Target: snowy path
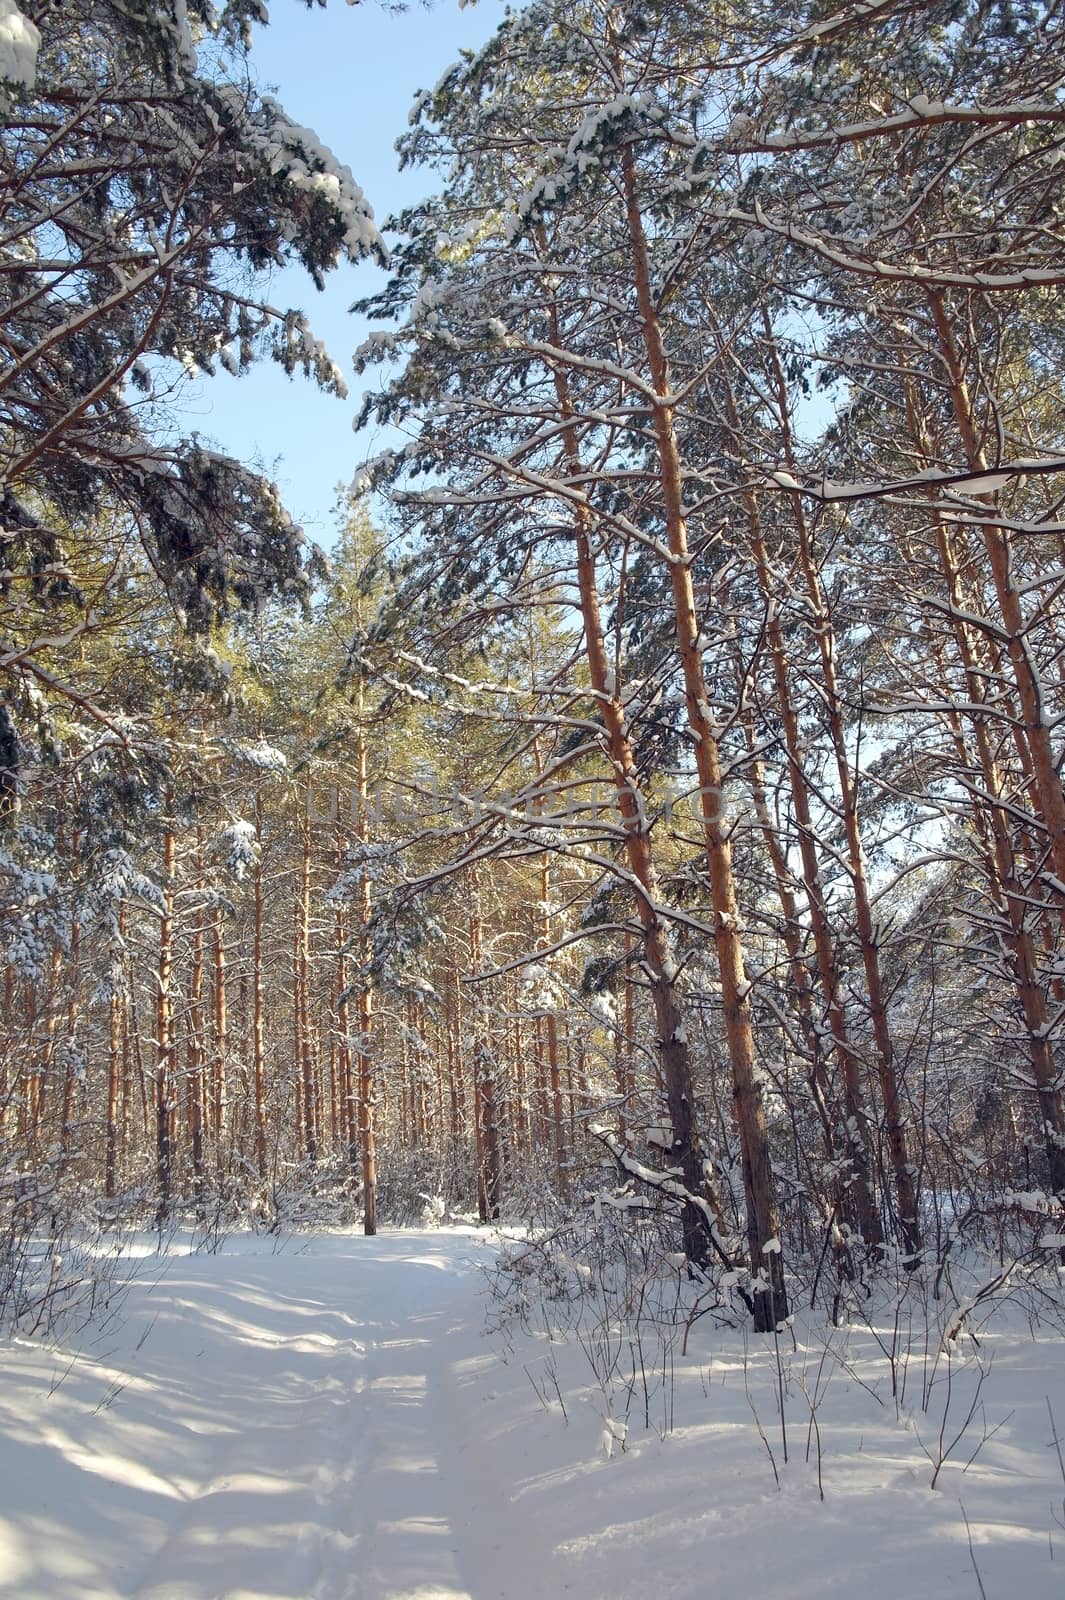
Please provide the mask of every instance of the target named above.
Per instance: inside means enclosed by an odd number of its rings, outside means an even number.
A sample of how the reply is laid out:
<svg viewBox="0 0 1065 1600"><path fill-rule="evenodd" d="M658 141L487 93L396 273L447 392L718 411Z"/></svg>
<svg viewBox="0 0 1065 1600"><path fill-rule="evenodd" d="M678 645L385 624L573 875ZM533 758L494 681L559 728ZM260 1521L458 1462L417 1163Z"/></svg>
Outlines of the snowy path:
<svg viewBox="0 0 1065 1600"><path fill-rule="evenodd" d="M130 1332L149 1330L135 1358L103 1348L77 1364L49 1398L52 1375L40 1361L36 1393L4 1429L21 1443L19 1476L4 1484L0 1579L24 1600L353 1600L477 1600L513 1595L528 1600L565 1592L565 1575L552 1573L552 1547L513 1506L507 1484L481 1469L467 1392L493 1360L483 1341L479 1267L491 1250L472 1234L444 1233L325 1240L329 1249L256 1256L223 1254L171 1260L153 1287L154 1262L124 1308ZM112 1396L123 1368L135 1374ZM48 1426L53 1408L63 1423Z"/></svg>
<svg viewBox="0 0 1065 1600"><path fill-rule="evenodd" d="M809 1330L785 1355L790 1459L784 1464L773 1343L702 1323L689 1356L649 1400L653 1423L667 1394L675 1405L677 1429L664 1441L642 1427L642 1390L605 1397L579 1344L561 1345L515 1331L513 1348L484 1335L483 1266L494 1247L474 1231L382 1234L377 1240L323 1234L270 1255L268 1241L232 1239L220 1255L147 1257L117 1319L72 1356L21 1341L0 1348L0 1594L19 1600L563 1600L719 1600L755 1590L766 1599L963 1600L1054 1597L1065 1595L1065 1489L1050 1435L1048 1402L1065 1424L1065 1341L1055 1328L983 1336L981 1360L996 1364L936 1492L929 1489L929 1461L945 1406L954 1424L964 1419L980 1370L967 1359L948 1384L928 1366L927 1346L912 1345L907 1406L893 1405L879 1341L866 1330ZM825 1499L820 1501L806 1392L818 1385ZM604 1416L630 1410L629 1449L606 1457Z"/></svg>

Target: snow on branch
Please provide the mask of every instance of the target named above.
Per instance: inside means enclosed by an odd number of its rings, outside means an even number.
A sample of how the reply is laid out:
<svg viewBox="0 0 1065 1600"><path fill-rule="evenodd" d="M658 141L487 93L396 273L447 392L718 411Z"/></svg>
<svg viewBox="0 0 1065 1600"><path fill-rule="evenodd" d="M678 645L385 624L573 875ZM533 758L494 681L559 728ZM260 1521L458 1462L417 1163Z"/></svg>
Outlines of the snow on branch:
<svg viewBox="0 0 1065 1600"><path fill-rule="evenodd" d="M609 1129L595 1122L587 1122L587 1132L607 1149L621 1170L657 1192L681 1203L693 1205L704 1218L707 1236L717 1256L731 1273L735 1264L719 1231L712 1207L704 1197L691 1193L674 1170L662 1171L651 1168L639 1161ZM736 1285L749 1310L753 1310L753 1303L743 1289Z"/></svg>
<svg viewBox="0 0 1065 1600"><path fill-rule="evenodd" d="M339 216L343 227L342 244L345 253L352 262L372 254L383 267L388 265L388 252L375 224L373 210L348 167L339 162L331 150L321 142L313 131L292 121L279 103L271 97L264 97L253 139L275 173L281 175L292 188L324 199Z"/></svg>
<svg viewBox="0 0 1065 1600"><path fill-rule="evenodd" d="M35 82L37 58L40 42L40 34L36 26L19 9L13 0L0 0L0 112L10 103L4 92L4 85L22 91L32 90Z"/></svg>
<svg viewBox="0 0 1065 1600"><path fill-rule="evenodd" d="M717 212L720 220L736 222L771 233L809 250L830 264L857 275L881 280L941 288L977 289L987 292L1014 292L1027 289L1052 287L1065 282L1065 267L1059 264L1045 267L1026 267L1014 272L960 271L926 265L913 261L894 263L853 253L861 244L856 242L846 249L828 239L806 231L790 220L779 221L769 217L757 201L752 212L732 205Z"/></svg>
<svg viewBox="0 0 1065 1600"><path fill-rule="evenodd" d="M934 124L991 125L1006 127L1041 122L1054 124L1065 122L1065 106L1046 102L1024 101L996 106L958 105L932 100L922 94L909 98L906 109L892 116L839 126L760 135L752 118L744 115L734 118L727 131L727 142L730 149L746 153L772 153L833 147L887 137Z"/></svg>
<svg viewBox="0 0 1065 1600"><path fill-rule="evenodd" d="M1065 472L1065 455L1023 459L975 472L971 468L960 466L954 469L932 468L903 478L874 481L836 482L825 477L818 479L808 476L801 479L788 469L772 468L763 472L765 486L804 495L825 503L839 503L892 496L912 491L942 488L952 495L965 498L996 494L1017 478Z"/></svg>

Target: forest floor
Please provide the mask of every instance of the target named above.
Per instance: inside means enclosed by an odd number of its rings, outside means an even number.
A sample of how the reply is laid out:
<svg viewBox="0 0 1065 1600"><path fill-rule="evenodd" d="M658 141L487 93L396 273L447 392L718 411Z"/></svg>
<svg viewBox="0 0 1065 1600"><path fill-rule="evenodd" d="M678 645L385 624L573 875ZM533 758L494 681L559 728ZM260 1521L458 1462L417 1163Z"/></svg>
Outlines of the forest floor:
<svg viewBox="0 0 1065 1600"><path fill-rule="evenodd" d="M1065 1478L1053 1437L1065 1433L1065 1345L1060 1330L1014 1321L947 1362L914 1333L894 1342L897 1407L891 1393L891 1330L799 1328L782 1343L697 1322L685 1357L678 1345L645 1350L647 1386L607 1380L593 1342L554 1342L519 1327L486 1333L486 1275L496 1245L483 1232L445 1229L294 1238L272 1253L270 1239L231 1239L220 1253L144 1255L118 1315L84 1331L69 1349L20 1339L0 1346L0 1591L23 1600L550 1600L635 1600L653 1594L688 1600L754 1594L774 1600L820 1600L845 1593L866 1600L998 1600L1065 1596ZM962 1430L931 1490L934 1456ZM779 1402L783 1393L788 1448L785 1464Z"/></svg>

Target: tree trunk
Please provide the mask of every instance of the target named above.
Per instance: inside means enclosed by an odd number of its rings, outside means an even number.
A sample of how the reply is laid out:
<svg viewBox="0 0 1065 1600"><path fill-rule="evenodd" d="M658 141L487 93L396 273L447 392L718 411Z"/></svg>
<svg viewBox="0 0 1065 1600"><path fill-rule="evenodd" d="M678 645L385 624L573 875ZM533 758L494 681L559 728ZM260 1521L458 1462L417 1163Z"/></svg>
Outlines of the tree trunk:
<svg viewBox="0 0 1065 1600"><path fill-rule="evenodd" d="M883 1230L872 1183L872 1142L863 1088L861 1062L852 1044L840 977L840 966L826 900L798 713L793 700L789 659L780 618L779 602L755 494L747 489L743 496L755 569L766 608L766 635L774 687L774 707L782 722L788 781L797 829L802 878L825 1017L844 1089L844 1127L832 1126L833 1155L846 1150L849 1171L841 1191L845 1216L853 1220L867 1245L877 1246L883 1243ZM763 803L762 830L773 861L778 890L785 913L785 935L798 1001L814 1063L810 1082L824 1094L817 1077L821 1032L816 1019L811 1029L812 1005L804 961L799 953L795 902L786 886L788 875L783 861L775 855ZM730 425L739 439L740 423L731 392L727 397ZM777 396L782 410L787 404L786 390ZM784 430L785 449L789 447L790 435Z"/></svg>
<svg viewBox="0 0 1065 1600"><path fill-rule="evenodd" d="M162 1232L170 1216L172 1199L173 1155L171 1121L174 1038L171 987L172 981L174 924L175 837L172 819L174 798L169 793L166 798L166 819L163 843L163 913L160 920L156 1004L156 1157L157 1193L156 1228Z"/></svg>
<svg viewBox="0 0 1065 1600"><path fill-rule="evenodd" d="M715 1227L724 1234L722 1213L709 1178L697 1121L691 1061L676 990L677 971L667 928L659 909L659 890L644 796L639 779L615 666L610 663L601 616L591 512L583 505L574 510L573 533L579 601L591 687L603 728L602 740L608 761L624 838L624 849L642 944L643 962L655 1017L661 1063L672 1132L671 1162L680 1168L690 1198L683 1204L682 1221L685 1254L698 1265L706 1261ZM570 474L579 480L583 475L568 384L564 373L556 368L552 377L563 420L562 439ZM552 340L559 342L558 320L551 310ZM719 1236L715 1248L724 1249Z"/></svg>
<svg viewBox="0 0 1065 1600"><path fill-rule="evenodd" d="M1006 640L1006 647L1023 720L1023 739L1027 749L1027 770L1037 793L1057 884L1065 886L1065 792L1053 750L1050 721L1042 683L1027 637L1027 624L1020 591L1013 575L1012 555L1008 531L989 519L983 526L982 534ZM987 470L988 465L943 292L928 290L927 295L950 390L950 396L967 464L975 472ZM1065 921L1065 887L1057 889L1061 915ZM994 496L977 494L975 498L993 509Z"/></svg>
<svg viewBox="0 0 1065 1600"><path fill-rule="evenodd" d="M193 936L189 994L187 1065L187 1115L192 1158L194 1194L198 1214L204 1215L205 1185L204 1136L204 1065L205 1061L203 999L204 935L202 922L198 920Z"/></svg>
<svg viewBox="0 0 1065 1600"><path fill-rule="evenodd" d="M297 999L296 1003L297 1035L297 1057L296 1066L302 1090L304 1151L308 1161L313 1164L318 1160L319 1146L314 1061L309 1012L309 972L311 853L309 790L308 803L300 820L300 873L297 903L296 950L297 972Z"/></svg>
<svg viewBox="0 0 1065 1600"><path fill-rule="evenodd" d="M260 1179L265 1181L267 1173L265 1051L263 971L264 897L263 870L261 857L263 838L263 813L261 782L257 785L255 819L257 848L253 884L252 1004L252 1054L256 1163Z"/></svg>
<svg viewBox="0 0 1065 1600"><path fill-rule="evenodd" d="M741 1150L752 1279L768 1286L755 1296L755 1328L761 1332L775 1327L788 1316L778 1211L764 1104L756 1066L756 1051L729 834L724 813L721 762L703 669L683 499L683 476L663 340L650 278L647 243L638 200L633 152L627 144L621 150L621 169L637 299L646 357L658 402L654 407L654 428L670 558L669 569L676 641L684 682L687 720L694 742L694 757L699 784L704 844L713 906L715 943Z"/></svg>
<svg viewBox="0 0 1065 1600"><path fill-rule="evenodd" d="M211 1083L211 1103L215 1148L216 1173L220 1182L224 1178L226 1162L227 1123L228 1013L224 907L218 902L214 911L212 931L213 977L213 1057Z"/></svg>
<svg viewBox="0 0 1065 1600"><path fill-rule="evenodd" d="M887 1139L903 1245L912 1265L921 1248L915 1169L910 1162L899 1075L887 1014L887 1001L880 960L880 935L873 913L859 811L858 787L847 745L843 699L838 680L834 631L801 496L789 495L798 546L799 561L812 615L812 626L819 653L828 733L833 748L847 851L847 863L854 904L855 925L865 980ZM790 470L796 466L790 423L786 381L770 328L767 335L772 373L778 396L778 419L784 456Z"/></svg>
<svg viewBox="0 0 1065 1600"><path fill-rule="evenodd" d="M108 1066L105 1139L105 1197L111 1200L116 1195L120 1123L120 1105L123 1100L123 1083L128 1052L124 1049L125 1027L125 1003L123 993L113 985L108 1002ZM124 943L125 927L125 907L121 906L118 913L118 941Z"/></svg>
<svg viewBox="0 0 1065 1600"><path fill-rule="evenodd" d="M473 1002L475 1018L473 1052L475 1127L478 1173L478 1207L482 1222L499 1218L502 1196L502 1166L496 1102L496 1065L489 1035L486 1012L481 996L477 992ZM475 976L482 963L482 929L479 886L474 874L473 888L473 910L470 921L470 973Z"/></svg>
<svg viewBox="0 0 1065 1600"><path fill-rule="evenodd" d="M358 1055L358 1090L359 1144L363 1189L364 1234L374 1236L377 1230L377 1159L374 1117L374 1080L372 1046L372 994L368 972L371 952L372 889L368 871L364 867L359 884L360 956L364 971L360 976L357 1006L359 1034ZM362 720L364 709L362 687L360 683L358 707L360 720L357 741L357 782L359 801L359 838L364 847L368 841L368 767L367 746Z"/></svg>

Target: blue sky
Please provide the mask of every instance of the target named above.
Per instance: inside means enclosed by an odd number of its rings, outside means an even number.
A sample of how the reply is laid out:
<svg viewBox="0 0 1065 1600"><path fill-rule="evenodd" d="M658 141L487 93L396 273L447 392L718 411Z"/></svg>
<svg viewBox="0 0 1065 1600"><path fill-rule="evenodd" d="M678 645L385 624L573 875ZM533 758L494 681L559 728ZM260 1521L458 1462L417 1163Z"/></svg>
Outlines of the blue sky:
<svg viewBox="0 0 1065 1600"><path fill-rule="evenodd" d="M490 36L505 14L501 0L485 0L461 10L456 0L439 0L429 9L416 5L403 14L389 13L369 0L350 6L339 0L309 10L298 0L273 0L270 26L258 30L251 60L259 80L272 87L292 119L311 128L349 165L380 219L431 190L432 174L399 171L393 141L406 128L408 111L419 88L432 88L463 47L476 47ZM303 378L289 379L274 363L261 363L247 376L196 380L183 388L181 424L239 458L262 466L276 479L288 509L317 543L332 543L335 485L350 480L358 462L382 446L370 433L355 437L350 426L365 383L352 374L351 356L366 328L347 308L383 280L379 271L369 264L338 268L320 294L301 271L277 274L268 293L274 305L301 307L346 374L351 392L346 402L322 394Z"/></svg>

